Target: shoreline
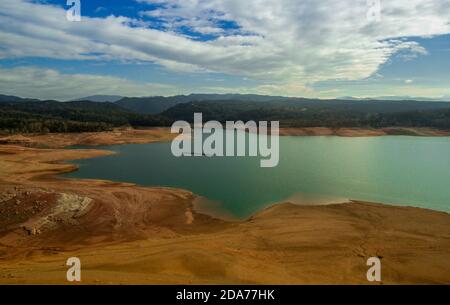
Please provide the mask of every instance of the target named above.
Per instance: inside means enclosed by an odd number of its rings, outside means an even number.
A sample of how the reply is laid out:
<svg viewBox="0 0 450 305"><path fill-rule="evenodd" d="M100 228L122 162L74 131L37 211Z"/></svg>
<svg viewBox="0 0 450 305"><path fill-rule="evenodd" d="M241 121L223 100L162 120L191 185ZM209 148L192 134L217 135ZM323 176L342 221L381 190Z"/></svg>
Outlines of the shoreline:
<svg viewBox="0 0 450 305"><path fill-rule="evenodd" d="M117 128L112 131L102 132L72 133L29 134L5 135L0 135L0 145L18 145L27 147L44 148L63 148L76 145L87 146L103 146L125 144L140 144L170 141L175 138L178 134L172 134L169 127L155 127L153 128L140 129L124 128ZM339 128L317 127L279 127L279 136L323 136L356 137L391 136L445 137L450 137L450 130L444 130L428 128L391 127L378 129L366 128Z"/></svg>
<svg viewBox="0 0 450 305"><path fill-rule="evenodd" d="M441 130L430 128L418 128L396 127L392 127L376 129L366 128L335 128L315 127L310 128L280 128L280 136L329 136L352 137L362 137L385 136L409 136L432 137L446 137L450 136L450 130Z"/></svg>
<svg viewBox="0 0 450 305"><path fill-rule="evenodd" d="M197 196L188 191L177 189L141 186L128 183L94 180L58 178L59 172L77 170L75 165L59 163L63 161L104 155L112 152L94 149L82 150L33 148L14 145L0 145L0 191L0 275L0 283L64 283L64 258L75 255L82 256L83 265L90 266L93 272L83 276L87 283L365 283L365 257L373 255L383 256L388 266L384 283L450 283L450 263L447 258L450 253L450 217L449 213L411 207L403 207L355 201L340 204L301 206L290 203L276 203L244 220L232 221L211 217L195 210L194 203ZM152 142L167 138L167 130L133 132L127 139L123 132L107 140L120 143L136 141ZM56 145L79 141L82 137L75 135L72 139L68 136L49 138L46 143ZM267 274L249 267L262 264L273 273ZM331 264L342 273L328 272L326 267ZM100 135L89 135L90 141L93 137L106 142ZM294 256L303 257L302 262L289 258ZM298 272L286 274L286 268ZM161 252L155 252L154 247L161 248ZM117 258L124 262L117 266ZM417 262L411 257L421 257ZM40 145L45 142L41 135ZM329 257L336 254L336 259Z"/></svg>

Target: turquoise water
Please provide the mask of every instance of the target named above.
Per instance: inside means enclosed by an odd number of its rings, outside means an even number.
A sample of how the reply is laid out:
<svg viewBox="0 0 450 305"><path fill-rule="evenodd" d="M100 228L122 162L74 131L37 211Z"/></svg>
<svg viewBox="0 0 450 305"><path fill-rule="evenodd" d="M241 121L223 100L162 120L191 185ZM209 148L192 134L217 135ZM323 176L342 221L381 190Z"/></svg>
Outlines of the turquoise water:
<svg viewBox="0 0 450 305"><path fill-rule="evenodd" d="M246 217L271 204L286 200L301 204L319 204L333 202L342 202L348 199L360 200L401 205L408 205L450 212L450 137L426 137L386 136L384 137L350 138L338 137L280 137L280 155L279 166L272 168L260 168L260 157L210 157L202 156L177 158L171 155L170 143L134 144L98 147L116 152L118 154L73 162L80 167L78 171L64 175L68 177L100 179L129 182L151 186L166 186L186 189L204 197L198 204L199 208L241 218Z"/></svg>

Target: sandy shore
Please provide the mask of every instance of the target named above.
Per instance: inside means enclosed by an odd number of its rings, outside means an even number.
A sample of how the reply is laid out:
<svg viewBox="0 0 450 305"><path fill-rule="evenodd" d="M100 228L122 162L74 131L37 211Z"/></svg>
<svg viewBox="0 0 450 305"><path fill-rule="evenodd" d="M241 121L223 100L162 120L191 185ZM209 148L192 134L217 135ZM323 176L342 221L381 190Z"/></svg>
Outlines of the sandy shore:
<svg viewBox="0 0 450 305"><path fill-rule="evenodd" d="M154 142L171 141L176 135L170 133L170 128L161 127L163 128L131 129L133 128L118 128L108 132L67 133L42 134L16 135L6 136L0 137L0 145L19 145L28 147L49 148L60 148L77 145L86 146L114 145L121 144L128 144L132 143L137 144L141 144Z"/></svg>
<svg viewBox="0 0 450 305"><path fill-rule="evenodd" d="M376 129L352 128L335 128L335 129L323 127L313 127L309 128L280 128L280 136L331 136L354 137L380 136L393 135L423 136L450 136L450 131L444 130L440 130L429 128L417 128L395 127Z"/></svg>
<svg viewBox="0 0 450 305"><path fill-rule="evenodd" d="M322 206L301 206L288 203L273 206L244 221L224 221L197 212L192 208L196 196L188 191L175 189L142 187L130 184L95 180L77 180L58 178L55 174L76 170L74 166L63 161L104 155L111 152L96 150L71 150L57 148L68 145L87 144L143 143L171 139L167 129L140 131L129 130L98 134L38 136L28 137L33 143L0 144L0 283L66 283L66 259L75 255L82 260L82 283L271 283L275 284L322 283L366 283L366 260L374 255L382 258L382 283L450 283L450 214L409 207L401 207L359 202Z"/></svg>
<svg viewBox="0 0 450 305"><path fill-rule="evenodd" d="M40 134L0 136L0 145L18 145L27 147L44 148L63 148L69 146L79 145L84 146L93 146L127 144L132 143L139 144L172 140L176 135L171 133L170 128L164 127L159 128L151 128L138 130L129 128L118 129L108 132L76 133L70 134L66 133L44 134ZM280 128L279 131L280 136L326 136L359 137L397 135L422 136L450 136L450 130L441 130L429 128L417 128L395 127L376 129L350 128L340 128L312 127L310 128Z"/></svg>

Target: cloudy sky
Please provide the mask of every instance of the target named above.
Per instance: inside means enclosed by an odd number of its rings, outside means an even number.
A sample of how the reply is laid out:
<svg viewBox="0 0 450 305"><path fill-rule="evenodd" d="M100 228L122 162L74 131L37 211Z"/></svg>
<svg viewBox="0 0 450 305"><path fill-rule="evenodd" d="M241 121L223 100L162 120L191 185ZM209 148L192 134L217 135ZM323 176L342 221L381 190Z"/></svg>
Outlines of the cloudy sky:
<svg viewBox="0 0 450 305"><path fill-rule="evenodd" d="M66 15L69 8L65 0L0 0L0 94L65 100L95 94L114 94L132 96L168 95L194 93L250 93L328 98L347 96L365 97L372 96L395 96L450 97L450 0L380 0L380 10L378 15L377 0L136 0L81 0L81 21L69 21Z"/></svg>

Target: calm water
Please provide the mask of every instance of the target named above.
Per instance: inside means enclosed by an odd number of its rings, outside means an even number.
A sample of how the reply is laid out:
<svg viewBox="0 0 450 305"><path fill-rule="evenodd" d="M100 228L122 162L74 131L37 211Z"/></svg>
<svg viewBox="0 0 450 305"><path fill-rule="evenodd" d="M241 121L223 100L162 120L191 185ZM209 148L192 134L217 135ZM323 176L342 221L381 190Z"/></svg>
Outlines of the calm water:
<svg viewBox="0 0 450 305"><path fill-rule="evenodd" d="M215 157L211 158L204 156L176 158L172 156L169 143L135 144L99 147L115 151L119 154L74 162L81 167L78 171L65 175L69 177L103 179L136 183L141 185L174 187L187 189L206 198L197 202L200 208L237 217L246 217L273 203L288 200L292 202L307 204L318 204L332 202L341 202L347 199L353 199L402 205L409 205L450 212L450 138L391 136L363 138L321 137L280 137L280 162L276 168L260 168L260 157Z"/></svg>

